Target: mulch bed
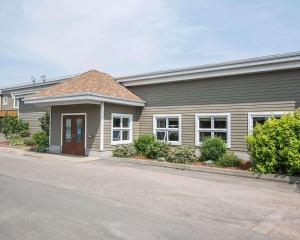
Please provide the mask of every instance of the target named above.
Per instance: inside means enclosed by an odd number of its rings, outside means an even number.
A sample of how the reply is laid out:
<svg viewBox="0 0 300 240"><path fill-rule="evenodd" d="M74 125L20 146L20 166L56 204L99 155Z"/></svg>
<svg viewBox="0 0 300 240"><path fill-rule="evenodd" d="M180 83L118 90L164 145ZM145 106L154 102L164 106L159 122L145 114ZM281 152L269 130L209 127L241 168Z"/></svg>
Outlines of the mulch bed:
<svg viewBox="0 0 300 240"><path fill-rule="evenodd" d="M245 171L249 170L250 166L251 166L251 162L249 161L242 161L240 166L234 167L223 167L217 166L213 164L208 164L201 162L195 162L191 165L200 166L213 167L220 168L236 170L245 170Z"/></svg>
<svg viewBox="0 0 300 240"><path fill-rule="evenodd" d="M213 167L220 168L236 170L242 170L246 171L249 170L250 166L251 166L251 162L249 161L241 161L241 165L236 167L223 167L217 166L213 164L208 164L198 161L193 163L192 164L192 165L199 166ZM150 159L144 156L140 155L135 155L137 156L133 156L132 159L139 160L148 160L157 161L159 160L151 159Z"/></svg>
<svg viewBox="0 0 300 240"><path fill-rule="evenodd" d="M0 146L9 146L9 143L11 142L7 141L0 141Z"/></svg>

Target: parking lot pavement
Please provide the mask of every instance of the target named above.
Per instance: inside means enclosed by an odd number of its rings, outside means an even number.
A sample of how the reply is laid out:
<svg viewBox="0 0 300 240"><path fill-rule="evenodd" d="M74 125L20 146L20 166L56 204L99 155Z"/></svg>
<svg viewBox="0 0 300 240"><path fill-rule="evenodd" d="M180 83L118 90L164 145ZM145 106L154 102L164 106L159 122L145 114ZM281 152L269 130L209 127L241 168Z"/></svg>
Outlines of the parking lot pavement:
<svg viewBox="0 0 300 240"><path fill-rule="evenodd" d="M300 239L300 197L296 186L280 183L184 171L139 165L113 160L103 160L87 162L70 162L55 160L46 157L40 158L18 155L8 152L0 152L0 239L184 239Z"/></svg>

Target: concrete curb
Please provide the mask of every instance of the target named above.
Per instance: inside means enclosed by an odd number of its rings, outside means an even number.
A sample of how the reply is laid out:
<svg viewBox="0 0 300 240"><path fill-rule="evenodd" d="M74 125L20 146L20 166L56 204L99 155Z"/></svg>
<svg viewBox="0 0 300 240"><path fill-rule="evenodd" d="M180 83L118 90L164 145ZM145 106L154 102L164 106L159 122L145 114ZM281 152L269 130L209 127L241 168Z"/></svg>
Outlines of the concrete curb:
<svg viewBox="0 0 300 240"><path fill-rule="evenodd" d="M269 181L281 182L293 184L300 184L300 177L295 177L287 176L272 174L262 174L252 173L247 171L239 170L226 169L214 167L199 166L180 164L166 162L162 162L151 160L145 160L121 158L109 157L109 159L116 160L120 160L131 163L136 164L169 168L183 170L208 173L224 175L239 177L264 180Z"/></svg>
<svg viewBox="0 0 300 240"><path fill-rule="evenodd" d="M227 169L213 167L199 166L180 164L173 163L167 162L161 162L153 160L145 160L125 158L105 157L100 158L84 157L78 157L59 155L43 153L39 153L31 152L25 149L23 149L12 147L1 146L0 148L6 152L11 152L25 156L37 157L39 158L50 157L51 160L56 160L69 162L74 163L84 163L98 160L107 159L123 161L130 163L143 165L169 168L181 170L185 170L199 172L232 176L239 177L279 182L294 184L300 184L300 177L294 177L272 174L262 174L252 173L247 171Z"/></svg>
<svg viewBox="0 0 300 240"><path fill-rule="evenodd" d="M0 152L1 150L8 153L12 153L16 154L20 156L27 157L31 157L38 158L42 160L45 160L43 159L47 158L47 160L53 160L69 162L74 163L84 163L99 160L99 158L87 157L80 157L55 154L45 153L41 153L30 151L29 148L20 148L9 146L0 146Z"/></svg>

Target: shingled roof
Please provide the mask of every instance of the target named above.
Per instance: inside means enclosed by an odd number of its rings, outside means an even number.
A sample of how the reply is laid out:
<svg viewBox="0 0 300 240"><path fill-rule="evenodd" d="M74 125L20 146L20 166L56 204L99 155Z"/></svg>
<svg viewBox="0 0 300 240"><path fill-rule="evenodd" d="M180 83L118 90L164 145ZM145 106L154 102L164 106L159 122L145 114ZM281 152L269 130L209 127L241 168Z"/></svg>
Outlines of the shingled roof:
<svg viewBox="0 0 300 240"><path fill-rule="evenodd" d="M70 95L82 94L86 93L93 94L100 94L98 95L113 97L130 100L142 102L144 101L141 99L132 92L122 85L114 80L113 77L106 73L101 72L94 70L89 71L81 74L66 80L60 83L44 89L32 95L31 98L42 98L63 96Z"/></svg>

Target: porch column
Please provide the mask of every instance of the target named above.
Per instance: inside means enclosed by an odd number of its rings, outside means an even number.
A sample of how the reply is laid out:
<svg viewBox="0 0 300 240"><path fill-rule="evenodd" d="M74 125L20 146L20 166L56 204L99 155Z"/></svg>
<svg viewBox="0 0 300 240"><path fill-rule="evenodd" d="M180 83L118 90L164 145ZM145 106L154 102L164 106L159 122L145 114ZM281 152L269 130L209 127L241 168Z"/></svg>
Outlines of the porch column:
<svg viewBox="0 0 300 240"><path fill-rule="evenodd" d="M100 109L101 107L100 112L100 151L103 151L104 149L104 102L101 102Z"/></svg>

